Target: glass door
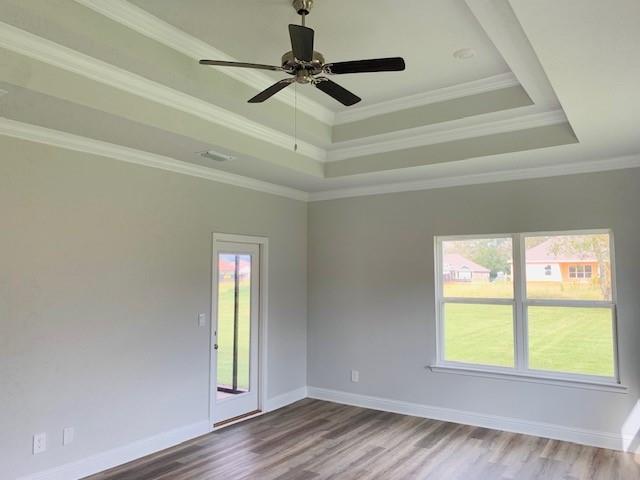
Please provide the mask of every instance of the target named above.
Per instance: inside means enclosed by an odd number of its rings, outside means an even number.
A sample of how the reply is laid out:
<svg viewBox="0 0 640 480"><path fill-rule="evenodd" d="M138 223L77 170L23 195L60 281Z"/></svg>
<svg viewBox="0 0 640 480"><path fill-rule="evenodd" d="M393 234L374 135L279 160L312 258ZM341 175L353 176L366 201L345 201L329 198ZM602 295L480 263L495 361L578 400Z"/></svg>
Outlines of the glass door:
<svg viewBox="0 0 640 480"><path fill-rule="evenodd" d="M223 242L217 242L215 262L217 283L216 294L216 322L213 336L215 357L214 420L215 424L255 412L259 410L258 393L259 297L259 246L251 244L238 244Z"/></svg>

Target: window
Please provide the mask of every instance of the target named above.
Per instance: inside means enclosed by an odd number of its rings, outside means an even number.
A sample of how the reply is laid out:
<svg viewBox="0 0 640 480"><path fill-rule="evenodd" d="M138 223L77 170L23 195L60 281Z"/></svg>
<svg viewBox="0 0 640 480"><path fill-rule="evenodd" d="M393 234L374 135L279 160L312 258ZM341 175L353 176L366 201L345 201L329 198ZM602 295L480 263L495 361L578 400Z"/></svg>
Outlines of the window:
<svg viewBox="0 0 640 480"><path fill-rule="evenodd" d="M569 267L569 277L573 279L592 279L592 265L575 265Z"/></svg>
<svg viewBox="0 0 640 480"><path fill-rule="evenodd" d="M436 239L438 348L438 366L584 382L617 383L614 287L612 271L612 234L608 231L517 234L468 237L440 237Z"/></svg>

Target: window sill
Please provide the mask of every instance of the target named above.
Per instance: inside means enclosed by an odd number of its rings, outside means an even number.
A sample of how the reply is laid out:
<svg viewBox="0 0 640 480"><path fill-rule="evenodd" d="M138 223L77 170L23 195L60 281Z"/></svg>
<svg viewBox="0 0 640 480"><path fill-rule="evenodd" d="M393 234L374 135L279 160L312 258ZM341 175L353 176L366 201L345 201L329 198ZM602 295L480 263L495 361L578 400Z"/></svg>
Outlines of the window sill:
<svg viewBox="0 0 640 480"><path fill-rule="evenodd" d="M628 387L618 383L603 381L599 382L597 381L549 377L532 374L512 372L501 372L469 367L433 365L425 367L430 371L436 373L455 374L480 377L503 380L521 382L535 383L551 385L570 388L575 388L620 393L624 394L628 393Z"/></svg>

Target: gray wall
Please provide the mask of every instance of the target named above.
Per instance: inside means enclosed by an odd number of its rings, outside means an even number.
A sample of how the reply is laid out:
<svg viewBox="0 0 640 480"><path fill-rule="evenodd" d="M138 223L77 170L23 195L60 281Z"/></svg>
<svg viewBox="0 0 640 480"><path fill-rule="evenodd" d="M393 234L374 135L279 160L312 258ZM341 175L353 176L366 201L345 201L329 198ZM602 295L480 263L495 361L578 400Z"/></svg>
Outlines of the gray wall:
<svg viewBox="0 0 640 480"><path fill-rule="evenodd" d="M215 231L269 236L270 242L270 309L268 365L268 398L308 385L432 405L617 433L638 399L640 388L640 223L636 209L640 202L640 169L634 170L365 197L308 204L212 182L0 136L0 478L12 478L76 460L208 418L209 329L197 327L197 313L210 311L211 233ZM621 373L630 393L619 394L428 372L423 368L434 361L433 235L607 227L615 231L618 281ZM31 456L32 433L48 431L48 452ZM63 449L60 437L63 426L76 427L76 441ZM350 383L350 369L360 370L360 383Z"/></svg>
<svg viewBox="0 0 640 480"><path fill-rule="evenodd" d="M631 170L355 198L312 203L309 208L309 288L308 379L312 386L424 404L619 434L621 427L638 400L640 380L640 218L637 211L640 201L640 169ZM424 367L435 362L434 275L434 235L525 232L609 227L614 230L617 261L620 370L623 382L630 387L628 395L556 386L429 372ZM350 383L350 369L360 370L360 383Z"/></svg>
<svg viewBox="0 0 640 480"><path fill-rule="evenodd" d="M208 418L209 328L198 328L197 313L210 311L212 231L269 236L270 277L268 377L268 398L306 385L306 316L307 206L300 202L167 172L0 136L0 396L0 478L7 479L82 458ZM35 457L31 453L32 433L48 431L48 451ZM62 427L75 426L76 438L72 445L61 447Z"/></svg>

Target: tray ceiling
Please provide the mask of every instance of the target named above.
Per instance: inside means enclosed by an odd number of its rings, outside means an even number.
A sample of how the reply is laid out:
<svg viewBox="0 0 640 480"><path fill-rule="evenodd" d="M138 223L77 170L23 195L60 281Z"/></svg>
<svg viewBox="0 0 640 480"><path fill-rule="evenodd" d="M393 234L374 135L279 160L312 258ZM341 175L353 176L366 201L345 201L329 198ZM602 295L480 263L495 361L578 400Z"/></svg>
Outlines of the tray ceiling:
<svg viewBox="0 0 640 480"><path fill-rule="evenodd" d="M553 12L552 20L525 0L352 0L318 0L308 23L317 31L317 48L333 61L402 54L410 67L406 72L343 76L335 79L366 99L355 108L345 109L312 89L299 88L298 113L294 116L292 92L284 91L263 105L250 105L245 101L279 77L260 72L202 67L196 63L202 57L274 63L288 46L286 25L298 20L288 0L233 2L226 0L67 0L63 2L1 0L3 12L0 28L0 87L8 93L1 98L0 134L91 152L114 152L117 158L212 179L255 188L296 198L320 198L401 190L403 181L416 188L585 171L633 166L640 147L634 131L640 106L631 74L640 68L628 47L640 41L630 19L637 18L638 2L621 0L613 6L590 0L585 9L581 0L567 0L561 9L551 0L544 0L545 12ZM205 162L196 154L207 148L230 154L237 159L227 163ZM609 55L590 33L598 30L621 55ZM477 56L465 62L451 55L460 48L474 48ZM587 81L576 82L574 71ZM619 160L597 161L621 155Z"/></svg>

